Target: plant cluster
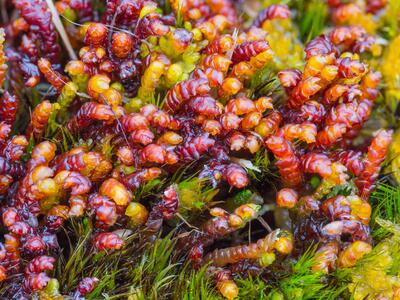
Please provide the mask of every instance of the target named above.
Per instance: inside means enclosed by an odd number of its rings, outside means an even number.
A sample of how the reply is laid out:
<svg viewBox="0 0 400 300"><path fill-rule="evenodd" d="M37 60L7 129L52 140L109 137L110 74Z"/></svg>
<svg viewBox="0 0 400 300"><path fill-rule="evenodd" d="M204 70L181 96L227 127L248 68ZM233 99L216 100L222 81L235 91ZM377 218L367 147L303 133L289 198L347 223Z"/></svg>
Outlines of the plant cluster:
<svg viewBox="0 0 400 300"><path fill-rule="evenodd" d="M387 24L392 5L383 1L329 1L301 7L270 3L246 20L238 13L242 6L250 15L248 5L228 0L13 0L2 8L7 17L0 32L0 196L3 234L0 245L0 281L9 288L2 292L4 298L27 299L32 296L43 298L96 298L108 293L110 298L201 297L191 284L212 290L213 285L224 298L246 297L246 278L258 278L258 284L267 290L266 283L271 283L270 299L316 299L319 292L325 297L334 297L330 292L323 293L335 271L348 281L348 289L356 299L399 299L400 281L394 260L399 255L397 230L385 230L393 239L381 239L376 249L369 224L374 211L369 200L391 147L393 130L375 126L373 133L365 130L376 118L374 107L380 104L380 79L390 84L386 91L396 103L397 80L386 63L382 66L376 61L395 59L393 45L384 54L378 26L387 29L389 39L394 29ZM183 289L192 293L192 297L166 283L170 273L181 265L194 283L189 284L179 277ZM386 282L370 282L369 276L384 276ZM322 32L329 10L331 26ZM379 270L371 268L379 254ZM309 14L325 11L313 21ZM61 271L63 267L76 277L69 277Z"/></svg>

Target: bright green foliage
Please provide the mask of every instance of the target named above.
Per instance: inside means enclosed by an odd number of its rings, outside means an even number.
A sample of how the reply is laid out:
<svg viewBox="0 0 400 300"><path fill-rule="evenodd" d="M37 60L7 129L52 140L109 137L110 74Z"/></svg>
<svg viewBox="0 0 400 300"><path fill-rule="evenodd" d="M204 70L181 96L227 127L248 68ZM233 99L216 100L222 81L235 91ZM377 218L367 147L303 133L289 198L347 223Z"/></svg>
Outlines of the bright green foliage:
<svg viewBox="0 0 400 300"><path fill-rule="evenodd" d="M160 179L154 179L142 185L136 190L134 192L134 198L139 202L143 199L147 198L148 197L161 190L163 186L165 183L165 181Z"/></svg>
<svg viewBox="0 0 400 300"><path fill-rule="evenodd" d="M156 299L162 295L166 297L170 294L171 288L176 276L174 272L176 265L171 262L171 256L174 246L174 242L170 240L171 236L167 236L166 238L156 241L139 259L138 263L132 268L128 269L129 274L128 277L130 281L129 295L128 299Z"/></svg>
<svg viewBox="0 0 400 300"><path fill-rule="evenodd" d="M275 175L271 169L272 166L273 168L273 164L271 164L270 159L268 155L268 151L264 149L260 149L254 156L254 157L251 161L253 165L253 168L246 168L246 170L250 176L258 181L263 181L268 175L272 176Z"/></svg>
<svg viewBox="0 0 400 300"><path fill-rule="evenodd" d="M370 201L373 208L371 223L372 231L375 238L381 239L387 235L387 230L383 227L379 226L376 221L377 218L381 218L398 224L400 221L400 187L395 187L391 185L387 184L378 184L376 191L372 195Z"/></svg>
<svg viewBox="0 0 400 300"><path fill-rule="evenodd" d="M202 210L213 198L218 192L218 189L215 189L207 185L207 179L200 179L197 177L191 177L178 183L178 188L179 196L181 207L181 212L193 210Z"/></svg>
<svg viewBox="0 0 400 300"><path fill-rule="evenodd" d="M326 284L322 284L322 274L317 272L312 271L312 267L314 264L314 260L315 248L309 248L298 260L298 261L291 266L291 273L279 280L278 284L280 292L288 299L314 299L322 293L326 288Z"/></svg>
<svg viewBox="0 0 400 300"><path fill-rule="evenodd" d="M237 284L239 288L239 297L245 299L258 299L262 300L269 299L268 295L271 288L272 287L261 278L257 278L249 277L247 278L241 278L236 281Z"/></svg>
<svg viewBox="0 0 400 300"><path fill-rule="evenodd" d="M208 266L204 266L200 269L196 271L192 270L189 264L185 264L177 277L176 283L174 285L174 292L171 299L178 300L205 299L209 300L213 300L222 299L218 293L215 289L209 277L206 272Z"/></svg>
<svg viewBox="0 0 400 300"><path fill-rule="evenodd" d="M325 1L314 0L310 1L299 0L294 2L294 5L297 6L299 13L297 17L300 33L301 38L305 43L311 40L320 34L321 34L326 24L328 17L328 8Z"/></svg>

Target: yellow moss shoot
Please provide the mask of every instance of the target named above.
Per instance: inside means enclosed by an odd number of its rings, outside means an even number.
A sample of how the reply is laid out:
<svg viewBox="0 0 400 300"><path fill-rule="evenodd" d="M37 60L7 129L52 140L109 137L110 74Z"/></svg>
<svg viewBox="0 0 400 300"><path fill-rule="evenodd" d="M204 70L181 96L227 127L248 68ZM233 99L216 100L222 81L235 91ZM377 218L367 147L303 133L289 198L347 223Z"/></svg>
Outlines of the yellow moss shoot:
<svg viewBox="0 0 400 300"><path fill-rule="evenodd" d="M146 102L148 102L150 98L152 98L154 95L155 90L158 85L162 75L164 74L165 69L165 65L163 62L159 61L156 60L151 63L145 71L142 77L141 82L141 87L139 88L138 95L139 98Z"/></svg>
<svg viewBox="0 0 400 300"><path fill-rule="evenodd" d="M3 46L5 39L5 33L3 28L0 28L0 89L6 77L7 66L6 62L6 58L3 50Z"/></svg>

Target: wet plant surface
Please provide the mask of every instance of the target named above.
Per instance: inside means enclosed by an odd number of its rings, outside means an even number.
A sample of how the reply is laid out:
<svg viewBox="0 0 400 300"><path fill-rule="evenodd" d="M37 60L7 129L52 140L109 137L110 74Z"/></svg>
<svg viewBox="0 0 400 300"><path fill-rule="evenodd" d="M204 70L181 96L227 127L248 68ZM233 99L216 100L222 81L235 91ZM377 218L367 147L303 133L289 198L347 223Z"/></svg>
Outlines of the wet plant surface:
<svg viewBox="0 0 400 300"><path fill-rule="evenodd" d="M400 6L397 0L322 1L140 0L14 0L0 2L0 203L2 216L0 246L0 299L7 299L357 299L400 299L400 214L398 109L400 84L399 28Z"/></svg>

